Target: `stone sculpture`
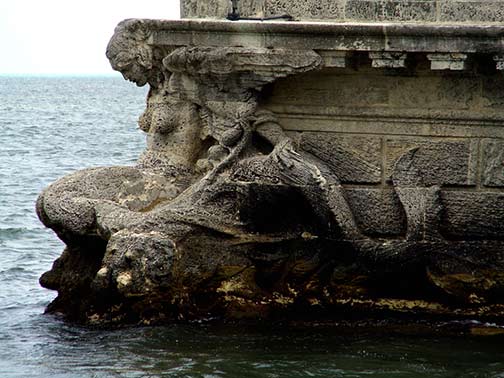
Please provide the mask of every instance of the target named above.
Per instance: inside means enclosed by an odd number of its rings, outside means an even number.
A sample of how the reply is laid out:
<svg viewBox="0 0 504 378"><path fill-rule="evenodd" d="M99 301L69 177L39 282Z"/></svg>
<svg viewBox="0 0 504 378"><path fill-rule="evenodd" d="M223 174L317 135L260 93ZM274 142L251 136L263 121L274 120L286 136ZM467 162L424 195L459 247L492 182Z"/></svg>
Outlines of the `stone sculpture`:
<svg viewBox="0 0 504 378"><path fill-rule="evenodd" d="M460 232L480 210L489 212L494 225L502 216L502 195L493 193L496 203L475 192L473 208L464 208L466 203L455 192L444 192L444 184L453 179L455 184L471 176L472 162L462 166L453 156L464 153L459 140L437 143L402 141L398 148L392 142L386 146L395 159L375 165L364 156L376 154L371 136L359 136L354 140L332 138L321 132L290 133L266 101L275 83L282 82L340 64L311 48L290 49L276 46L165 44L155 41L164 31L162 21L126 20L119 25L106 51L113 68L138 85L150 84L146 109L138 123L148 136L147 148L135 166L87 169L63 178L46 188L37 201L37 213L44 224L53 229L68 246L52 268L42 276L40 284L59 293L47 311L63 313L71 319L93 323L146 323L211 318L267 320L308 320L333 319L350 314L387 316L405 314L418 318L434 316L465 318L500 319L504 314L504 245L500 232L479 226ZM493 172L502 160L501 144L495 139L488 153L496 160L484 169ZM389 186L378 192L349 186L345 182L384 183ZM363 143L362 155L353 153L348 143Z"/></svg>

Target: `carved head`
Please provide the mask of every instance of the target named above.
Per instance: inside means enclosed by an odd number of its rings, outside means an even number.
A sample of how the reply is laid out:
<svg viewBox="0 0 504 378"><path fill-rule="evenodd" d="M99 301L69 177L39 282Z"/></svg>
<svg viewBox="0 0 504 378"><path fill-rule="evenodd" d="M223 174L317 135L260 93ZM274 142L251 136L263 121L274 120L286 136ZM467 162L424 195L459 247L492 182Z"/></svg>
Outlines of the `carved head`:
<svg viewBox="0 0 504 378"><path fill-rule="evenodd" d="M135 82L138 86L142 86L149 82L150 83L155 82L156 75L153 71L153 54L151 46L147 43L151 33L143 20L128 19L123 21L116 27L115 32L107 47L106 55L110 62L113 69L122 73L123 77L128 80Z"/></svg>

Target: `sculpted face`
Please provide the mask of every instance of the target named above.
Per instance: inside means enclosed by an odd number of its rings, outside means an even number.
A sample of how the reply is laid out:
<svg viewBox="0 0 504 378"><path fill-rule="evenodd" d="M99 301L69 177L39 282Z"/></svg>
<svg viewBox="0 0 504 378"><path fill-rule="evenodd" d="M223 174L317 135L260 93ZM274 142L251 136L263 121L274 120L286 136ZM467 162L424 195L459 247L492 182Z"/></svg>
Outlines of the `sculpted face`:
<svg viewBox="0 0 504 378"><path fill-rule="evenodd" d="M145 85L149 80L151 75L153 55L151 47L146 42L149 36L149 32L143 28L143 23L133 20L127 20L118 25L116 32L110 41L108 45L106 54L114 70L120 71L125 79L134 82L139 86ZM125 28L131 28L131 32L126 34L118 33L117 31Z"/></svg>
<svg viewBox="0 0 504 378"><path fill-rule="evenodd" d="M148 78L148 70L144 69L143 67L135 63L131 63L125 66L121 72L124 79L136 83L137 86L141 87L147 84Z"/></svg>

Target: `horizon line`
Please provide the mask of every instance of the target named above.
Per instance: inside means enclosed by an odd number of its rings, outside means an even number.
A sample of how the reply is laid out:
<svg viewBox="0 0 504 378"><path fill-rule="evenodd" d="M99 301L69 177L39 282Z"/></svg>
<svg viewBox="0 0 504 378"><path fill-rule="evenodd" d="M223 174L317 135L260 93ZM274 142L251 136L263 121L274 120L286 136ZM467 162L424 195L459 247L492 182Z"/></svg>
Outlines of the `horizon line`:
<svg viewBox="0 0 504 378"><path fill-rule="evenodd" d="M58 72L50 73L45 72L43 73L35 72L29 73L31 72L10 73L12 72L0 72L0 77L11 76L122 76L121 73L112 71L112 72L73 72L67 73L69 72L56 73Z"/></svg>

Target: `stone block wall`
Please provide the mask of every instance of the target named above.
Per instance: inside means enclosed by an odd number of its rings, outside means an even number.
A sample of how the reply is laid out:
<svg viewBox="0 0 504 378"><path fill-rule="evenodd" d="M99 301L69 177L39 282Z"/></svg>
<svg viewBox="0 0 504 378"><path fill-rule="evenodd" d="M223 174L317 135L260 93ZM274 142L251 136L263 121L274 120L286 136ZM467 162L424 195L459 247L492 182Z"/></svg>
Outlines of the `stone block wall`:
<svg viewBox="0 0 504 378"><path fill-rule="evenodd" d="M332 169L338 172L358 225L369 236L387 237L405 235L405 215L392 184L396 163L406 152L415 150L415 172L421 172L421 187L440 186L442 191L443 212L441 224L447 238L454 239L465 237L502 239L504 232L504 127L504 105L500 89L504 84L504 76L496 71L481 74L473 70L460 72L436 71L421 67L412 72L384 68L378 69L354 62L353 68L334 68L277 81L265 105L277 114L280 123L298 143L299 147L330 163Z"/></svg>
<svg viewBox="0 0 504 378"><path fill-rule="evenodd" d="M404 237L409 231L406 211L397 188L419 188L418 192L440 189L442 236L448 240L469 239L504 239L504 206L499 205L504 199L504 78L503 31L501 25L461 24L452 25L428 24L352 23L250 22L210 21L194 23L184 19L178 28L167 33L163 28L153 36L153 43L162 46L170 46L175 43L220 47L233 46L260 51L289 46L288 52L313 51L320 57L321 65L315 69L286 78L280 78L264 88L260 95L260 105L273 112L280 125L297 144L299 149L306 151L328 165L342 183L347 201L359 228L370 237ZM190 33L184 28L187 23L198 29Z"/></svg>
<svg viewBox="0 0 504 378"><path fill-rule="evenodd" d="M502 22L504 18L504 1L500 0L477 1L465 0L302 0L239 0L239 11L242 16L265 17L274 15L289 14L297 19L306 20L372 21L428 22ZM225 18L231 9L231 0L181 0L181 12L182 18Z"/></svg>

